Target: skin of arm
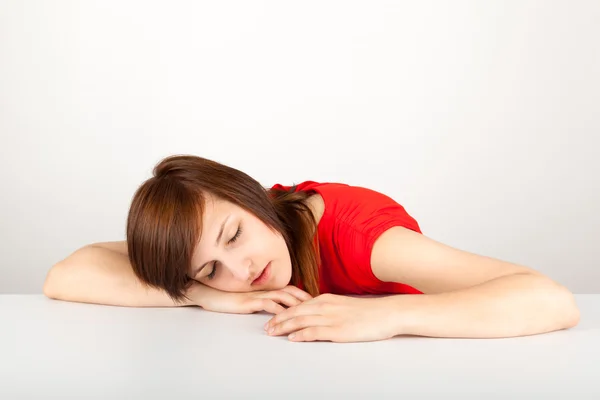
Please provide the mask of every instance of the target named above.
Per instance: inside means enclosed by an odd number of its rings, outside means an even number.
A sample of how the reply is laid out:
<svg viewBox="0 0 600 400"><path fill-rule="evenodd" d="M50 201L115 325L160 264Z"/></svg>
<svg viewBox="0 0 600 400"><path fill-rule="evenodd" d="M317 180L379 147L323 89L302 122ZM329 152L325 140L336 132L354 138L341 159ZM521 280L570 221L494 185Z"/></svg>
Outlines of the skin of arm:
<svg viewBox="0 0 600 400"><path fill-rule="evenodd" d="M381 280L400 282L416 287L425 294L413 296L391 296L386 299L390 312L397 317L389 319L395 333L440 337L458 337L483 338L521 336L547 332L574 327L579 322L580 314L572 293L563 286L531 268L453 248L418 233L402 227L394 227L382 234L374 245L371 260L373 273Z"/></svg>
<svg viewBox="0 0 600 400"><path fill-rule="evenodd" d="M275 316L264 325L268 335L287 335L292 341L316 341L320 340L342 342L381 340L400 335L471 338L499 338L530 335L570 328L578 324L580 316L574 297L565 287L538 272L523 266L459 250L435 241L421 234L402 227L394 227L382 234L375 242L371 256L372 272L382 281L404 283L420 290L423 294L411 295L397 294L372 298L358 298L334 294L323 294L286 310Z"/></svg>
<svg viewBox="0 0 600 400"><path fill-rule="evenodd" d="M169 307L198 305L202 298L214 289L198 283L194 283L186 294L194 299L194 303L186 298L182 303L176 303L167 295L165 291L149 287L141 283L134 273L129 262L125 242L109 242L89 245L77 250L63 260L55 264L48 272L43 287L43 293L49 298L68 301L109 305L135 307Z"/></svg>

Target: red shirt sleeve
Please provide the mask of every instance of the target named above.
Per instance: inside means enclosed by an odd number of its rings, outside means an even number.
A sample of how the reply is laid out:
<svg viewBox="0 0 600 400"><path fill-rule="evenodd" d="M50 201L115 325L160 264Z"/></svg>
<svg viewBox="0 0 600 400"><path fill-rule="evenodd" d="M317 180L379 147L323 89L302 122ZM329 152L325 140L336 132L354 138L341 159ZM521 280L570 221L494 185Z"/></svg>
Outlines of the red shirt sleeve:
<svg viewBox="0 0 600 400"><path fill-rule="evenodd" d="M370 260L373 246L378 237L385 231L394 226L401 226L422 234L419 223L407 212L403 206L389 196L371 189L356 186L339 185L326 188L328 200L327 206L333 208L327 212L332 220L333 236L339 259L345 271L358 286L350 291L358 290L370 293L422 293L407 285L380 281L373 273Z"/></svg>
<svg viewBox="0 0 600 400"><path fill-rule="evenodd" d="M406 211L403 206L389 196L371 189L339 183L325 183L306 181L297 185L294 190L314 190L322 196L325 206L324 213L319 223L319 241L321 252L321 291L348 294L387 294L394 293L417 294L423 293L416 289L402 283L380 281L373 273L370 262L373 245L380 235L393 226L402 226L422 234L418 222ZM276 184L272 188L282 190L290 190L291 186Z"/></svg>

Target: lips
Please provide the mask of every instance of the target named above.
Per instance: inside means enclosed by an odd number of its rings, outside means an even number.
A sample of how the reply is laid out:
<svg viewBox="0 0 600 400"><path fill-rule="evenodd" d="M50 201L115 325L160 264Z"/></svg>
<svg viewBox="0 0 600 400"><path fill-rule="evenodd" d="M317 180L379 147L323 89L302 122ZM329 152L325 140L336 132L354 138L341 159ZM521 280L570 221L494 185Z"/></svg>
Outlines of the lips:
<svg viewBox="0 0 600 400"><path fill-rule="evenodd" d="M252 285L254 285L262 283L267 279L270 271L270 261L261 272L260 275L253 280Z"/></svg>

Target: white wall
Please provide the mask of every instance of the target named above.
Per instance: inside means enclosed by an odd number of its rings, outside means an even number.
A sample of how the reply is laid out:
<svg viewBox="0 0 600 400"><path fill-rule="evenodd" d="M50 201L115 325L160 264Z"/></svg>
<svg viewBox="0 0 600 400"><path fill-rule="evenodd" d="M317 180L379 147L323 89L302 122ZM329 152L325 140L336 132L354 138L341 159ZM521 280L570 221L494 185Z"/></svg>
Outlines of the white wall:
<svg viewBox="0 0 600 400"><path fill-rule="evenodd" d="M246 171L266 185L307 180L338 181L371 187L395 197L419 222L425 234L456 247L528 265L543 272L579 293L600 293L599 242L600 181L594 171L600 171L597 155L600 139L600 1L321 1L46 1L0 0L0 219L0 293L40 293L47 269L74 250L94 241L124 240L125 219L132 194L162 157L176 153L191 153L215 159Z"/></svg>

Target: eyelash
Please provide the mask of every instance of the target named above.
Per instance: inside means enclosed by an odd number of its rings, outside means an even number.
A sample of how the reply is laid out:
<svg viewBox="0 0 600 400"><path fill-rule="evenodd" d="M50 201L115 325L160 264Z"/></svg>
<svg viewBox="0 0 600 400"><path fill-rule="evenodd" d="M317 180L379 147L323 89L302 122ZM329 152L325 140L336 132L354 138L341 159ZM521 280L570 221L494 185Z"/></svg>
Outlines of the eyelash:
<svg viewBox="0 0 600 400"><path fill-rule="evenodd" d="M238 239L242 232L241 225L240 225L237 230L236 234L229 240L228 244L232 244L233 243ZM213 263L213 268L210 274L208 275L207 276L208 279L213 279L215 275L216 271L216 263L217 262Z"/></svg>

